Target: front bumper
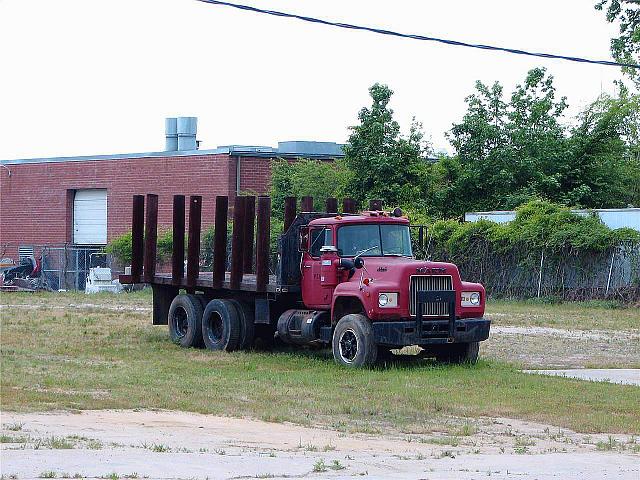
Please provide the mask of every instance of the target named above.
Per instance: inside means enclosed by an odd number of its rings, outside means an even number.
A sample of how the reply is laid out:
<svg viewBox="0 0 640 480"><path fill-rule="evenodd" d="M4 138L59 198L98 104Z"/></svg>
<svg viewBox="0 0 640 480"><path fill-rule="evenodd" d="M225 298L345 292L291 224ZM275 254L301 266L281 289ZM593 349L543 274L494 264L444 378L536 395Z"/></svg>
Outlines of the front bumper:
<svg viewBox="0 0 640 480"><path fill-rule="evenodd" d="M455 291L416 291L416 320L385 322L376 322L372 323L375 342L380 345L397 346L455 343L465 343L483 341L489 337L490 321L483 318L475 318L455 319ZM440 320L423 320L424 304L428 302L448 303L449 318Z"/></svg>
<svg viewBox="0 0 640 480"><path fill-rule="evenodd" d="M486 340L489 336L490 320L483 318L467 318L463 319L455 319L453 327L453 335L450 335L450 320L436 320L422 321L421 330L416 324L416 320L398 321L389 321L373 322L372 325L375 342L379 345L401 347L411 345L418 345L475 342Z"/></svg>

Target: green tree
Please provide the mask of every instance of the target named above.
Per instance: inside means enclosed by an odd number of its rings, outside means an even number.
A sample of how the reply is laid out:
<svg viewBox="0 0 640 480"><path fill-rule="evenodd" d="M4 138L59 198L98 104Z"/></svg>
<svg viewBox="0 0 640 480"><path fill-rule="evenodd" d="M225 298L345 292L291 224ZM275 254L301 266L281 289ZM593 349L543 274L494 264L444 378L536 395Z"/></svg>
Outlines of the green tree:
<svg viewBox="0 0 640 480"><path fill-rule="evenodd" d="M601 0L594 6L598 10L606 10L606 18L608 22L619 21L619 36L612 39L610 47L612 55L617 62L631 64L640 64L640 2L637 0ZM640 71L637 69L623 66L623 70L636 84L640 89Z"/></svg>
<svg viewBox="0 0 640 480"><path fill-rule="evenodd" d="M345 147L345 163L351 172L346 188L347 193L362 204L370 199L382 199L388 205L418 202L422 194L422 179L428 166L424 160L429 146L425 143L421 125L413 119L408 136L402 136L399 124L393 117L393 111L388 105L393 92L388 86L376 83L369 90L372 100L372 105L361 109L358 115L360 124L350 127L351 134Z"/></svg>
<svg viewBox="0 0 640 480"><path fill-rule="evenodd" d="M272 210L276 218L282 219L284 207L284 198L288 196L294 196L299 199L304 196L314 196L314 210L324 211L326 197L342 197L344 188L347 182L350 173L342 161L327 161L300 159L292 163L285 160L277 160L272 163L271 172L271 183L270 194L272 198Z"/></svg>
<svg viewBox="0 0 640 480"><path fill-rule="evenodd" d="M523 84L517 86L508 103L503 100L503 87L497 82L490 87L480 82L476 82L476 92L466 99L468 110L460 124L454 124L448 136L457 153L458 164L450 162L440 174L454 181L444 187L452 191L447 195L440 195L455 209L454 214L460 214L469 209L483 209L512 208L539 195L552 198L557 197L559 186L557 167L563 164L566 151L564 129L558 120L567 106L564 98L556 99L553 77L547 75L544 69L538 68L530 71ZM460 197L464 200L456 200L452 197Z"/></svg>
<svg viewBox="0 0 640 480"><path fill-rule="evenodd" d="M552 77L543 69L530 70L523 84L517 86L508 102L504 101L502 85L495 83L491 88L477 81L475 93L466 98L468 109L461 123L455 124L448 135L457 153L456 158L442 160L432 167L428 204L435 215L447 217L459 215L470 210L512 209L532 199L542 198L570 206L596 208L619 207L638 202L640 113L638 96L630 94L623 86L617 98L602 96L579 116L577 126L570 130L560 122L567 106L565 97L557 99Z"/></svg>
<svg viewBox="0 0 640 480"><path fill-rule="evenodd" d="M640 205L640 95L632 95L623 86L617 98L606 95L602 95L582 112L579 125L573 129L570 142L574 160L564 179L563 190L567 192L563 200L570 205L582 205L590 207L625 207L629 205Z"/></svg>

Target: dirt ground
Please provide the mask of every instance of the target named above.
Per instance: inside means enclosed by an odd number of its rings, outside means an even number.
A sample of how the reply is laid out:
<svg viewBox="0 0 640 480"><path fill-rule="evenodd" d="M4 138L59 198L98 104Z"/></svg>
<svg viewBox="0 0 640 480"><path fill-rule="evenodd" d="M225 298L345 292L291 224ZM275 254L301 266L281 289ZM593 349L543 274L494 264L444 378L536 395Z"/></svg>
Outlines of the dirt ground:
<svg viewBox="0 0 640 480"><path fill-rule="evenodd" d="M444 435L436 435L429 442L419 441L415 436L404 434L389 436L344 433L323 429L167 411L112 411L104 410L75 413L23 414L3 413L2 475L6 478L148 478L152 479L183 478L237 479L244 478L349 478L358 477L386 479L468 479L491 478L636 479L640 476L640 460L634 439L628 436L586 435L539 424L505 419L477 419L469 432L458 441Z"/></svg>
<svg viewBox="0 0 640 480"><path fill-rule="evenodd" d="M640 330L578 330L543 327L506 326L492 325L489 339L481 344L481 355L487 357L521 364L531 368L640 368Z"/></svg>

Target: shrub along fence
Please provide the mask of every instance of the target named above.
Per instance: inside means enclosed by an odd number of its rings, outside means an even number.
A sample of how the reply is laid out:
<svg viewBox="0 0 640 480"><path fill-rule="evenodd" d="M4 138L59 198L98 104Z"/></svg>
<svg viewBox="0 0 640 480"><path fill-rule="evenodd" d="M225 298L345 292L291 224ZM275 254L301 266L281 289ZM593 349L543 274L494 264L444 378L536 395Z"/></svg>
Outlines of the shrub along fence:
<svg viewBox="0 0 640 480"><path fill-rule="evenodd" d="M514 298L555 297L570 300L581 300L609 298L627 302L640 301L640 233L630 229L609 230L596 216L583 217L573 214L568 209L542 201L529 202L518 210L516 219L508 224L480 221L473 223L462 223L450 220L436 222L430 226L423 245L416 248L416 257L456 263L464 279L484 283L489 296Z"/></svg>

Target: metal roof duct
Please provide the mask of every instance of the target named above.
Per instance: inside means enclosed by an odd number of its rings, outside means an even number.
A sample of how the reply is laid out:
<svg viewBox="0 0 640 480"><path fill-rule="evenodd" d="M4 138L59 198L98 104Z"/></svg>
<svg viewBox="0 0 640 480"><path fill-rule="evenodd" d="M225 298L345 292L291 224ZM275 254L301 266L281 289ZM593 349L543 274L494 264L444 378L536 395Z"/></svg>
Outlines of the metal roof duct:
<svg viewBox="0 0 640 480"><path fill-rule="evenodd" d="M165 151L177 151L178 149L177 121L177 118L165 118L165 134L166 142Z"/></svg>
<svg viewBox="0 0 640 480"><path fill-rule="evenodd" d="M197 131L197 117L177 117L177 149L180 151L191 151L197 149L196 135Z"/></svg>

